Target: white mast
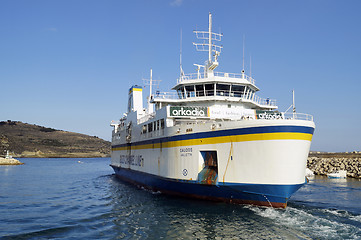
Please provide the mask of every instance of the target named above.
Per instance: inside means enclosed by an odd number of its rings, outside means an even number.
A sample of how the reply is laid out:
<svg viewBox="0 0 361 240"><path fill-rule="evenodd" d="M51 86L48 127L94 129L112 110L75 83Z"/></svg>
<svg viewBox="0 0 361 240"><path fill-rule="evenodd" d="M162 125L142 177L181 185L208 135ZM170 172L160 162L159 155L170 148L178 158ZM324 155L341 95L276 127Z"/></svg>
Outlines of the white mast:
<svg viewBox="0 0 361 240"><path fill-rule="evenodd" d="M209 76L213 76L213 71L219 64L217 60L218 57L221 52L222 46L219 46L212 43L212 40L217 41L221 41L221 36L222 38L223 34L213 33L212 30L212 15L213 14L209 13L209 26L208 31L194 31L196 34L197 39L208 40L208 43L205 42L201 43L194 43L192 44L196 46L197 51L207 51L208 53L208 59L207 64L205 67L205 71ZM214 51L214 62L212 59L212 54Z"/></svg>
<svg viewBox="0 0 361 240"><path fill-rule="evenodd" d="M148 114L154 113L153 112L153 104L150 103L152 94L152 83L153 85L152 78L152 69L150 69L150 74L149 87L150 85L149 90L148 105Z"/></svg>
<svg viewBox="0 0 361 240"><path fill-rule="evenodd" d="M293 88L292 93L292 105L290 106L289 107L285 112L286 114L288 111L288 109L289 111L292 106L293 114L293 118L294 120L296 116L296 112L295 99L295 95L294 91L295 92Z"/></svg>
<svg viewBox="0 0 361 240"><path fill-rule="evenodd" d="M149 96L153 95L152 94L152 69L150 69L150 91Z"/></svg>
<svg viewBox="0 0 361 240"><path fill-rule="evenodd" d="M208 54L209 54L208 61L209 65L212 61L212 16L210 12L209 14L209 22L208 39L208 47L209 45Z"/></svg>
<svg viewBox="0 0 361 240"><path fill-rule="evenodd" d="M296 108L295 103L295 96L294 89L292 90L293 104L292 102L293 108L293 119L295 119Z"/></svg>
<svg viewBox="0 0 361 240"><path fill-rule="evenodd" d="M252 60L250 55L250 77L252 77Z"/></svg>
<svg viewBox="0 0 361 240"><path fill-rule="evenodd" d="M184 72L182 68L182 30L181 28L180 35L180 77L181 79L184 75Z"/></svg>
<svg viewBox="0 0 361 240"><path fill-rule="evenodd" d="M243 48L242 63L242 71L243 73L245 69L244 66L244 61L245 63L244 59L245 45L245 35L243 35Z"/></svg>
<svg viewBox="0 0 361 240"><path fill-rule="evenodd" d="M147 110L148 114L150 114L154 112L153 105L153 103L151 103L152 97L152 86L156 84L158 85L161 80L153 80L152 77L152 68L150 71L150 79L143 79L143 80L145 84L145 85L149 85L149 95L147 99L148 108Z"/></svg>

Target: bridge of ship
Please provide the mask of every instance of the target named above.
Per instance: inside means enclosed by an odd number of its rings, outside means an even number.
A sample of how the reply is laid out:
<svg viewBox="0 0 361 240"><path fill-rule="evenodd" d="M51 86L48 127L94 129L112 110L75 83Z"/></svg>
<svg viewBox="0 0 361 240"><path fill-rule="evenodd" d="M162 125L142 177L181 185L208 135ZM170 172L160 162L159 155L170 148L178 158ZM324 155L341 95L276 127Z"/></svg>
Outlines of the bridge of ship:
<svg viewBox="0 0 361 240"><path fill-rule="evenodd" d="M248 76L243 72L239 74L216 72L208 72L204 73L188 74L180 77L177 81L177 85L171 89L175 92L162 92L156 91L156 93L152 95L152 102L156 104L156 108L158 109L165 105L169 105L187 103L207 101L227 101L235 103L242 103L250 108L257 109L273 110L277 108L275 100L261 98L255 94L259 89L255 84L254 79Z"/></svg>

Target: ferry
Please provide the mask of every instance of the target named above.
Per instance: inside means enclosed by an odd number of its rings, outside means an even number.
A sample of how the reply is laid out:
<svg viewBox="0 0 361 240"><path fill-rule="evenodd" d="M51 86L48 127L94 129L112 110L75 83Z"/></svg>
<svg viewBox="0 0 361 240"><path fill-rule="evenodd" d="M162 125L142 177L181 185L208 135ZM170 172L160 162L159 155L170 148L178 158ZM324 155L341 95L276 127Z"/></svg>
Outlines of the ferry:
<svg viewBox="0 0 361 240"><path fill-rule="evenodd" d="M118 178L144 188L171 195L223 202L285 208L291 195L306 183L305 174L307 159L315 126L312 115L296 113L294 103L292 112L277 112L276 100L264 99L255 94L260 90L256 85L254 78L246 75L244 69L239 73L227 73L214 71L219 64L218 59L223 47L215 44L221 40L222 34L212 32L212 17L210 13L208 31L194 31L197 38L203 43L193 43L197 50L208 52L208 59L204 65L196 64L197 72L192 74L184 74L183 69L171 92L152 91L152 70L149 82L150 89L147 108L143 108L143 87L134 84L129 90L127 111L120 120L111 122L112 127L111 164Z"/></svg>

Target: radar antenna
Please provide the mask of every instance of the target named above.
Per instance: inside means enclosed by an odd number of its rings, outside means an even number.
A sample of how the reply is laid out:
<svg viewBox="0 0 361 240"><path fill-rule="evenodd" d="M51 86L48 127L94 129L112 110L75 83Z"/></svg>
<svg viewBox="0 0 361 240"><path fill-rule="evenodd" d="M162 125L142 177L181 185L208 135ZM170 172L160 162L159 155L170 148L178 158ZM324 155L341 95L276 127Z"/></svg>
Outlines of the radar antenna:
<svg viewBox="0 0 361 240"><path fill-rule="evenodd" d="M197 79L200 79L200 75L201 77L200 72L200 68L203 67L203 68L206 66L198 64L192 64L197 67Z"/></svg>
<svg viewBox="0 0 361 240"><path fill-rule="evenodd" d="M205 71L209 74L213 74L213 70L219 65L218 61L218 57L220 54L223 47L223 46L216 45L212 43L212 40L217 41L221 41L221 36L222 38L223 34L217 33L213 33L212 30L212 15L213 14L209 13L209 27L208 31L194 31L196 34L197 39L206 40L208 40L208 43L205 41L202 43L193 43L196 47L197 52L198 51L207 51L208 53L208 60L206 64ZM214 62L212 59L212 54L214 51Z"/></svg>

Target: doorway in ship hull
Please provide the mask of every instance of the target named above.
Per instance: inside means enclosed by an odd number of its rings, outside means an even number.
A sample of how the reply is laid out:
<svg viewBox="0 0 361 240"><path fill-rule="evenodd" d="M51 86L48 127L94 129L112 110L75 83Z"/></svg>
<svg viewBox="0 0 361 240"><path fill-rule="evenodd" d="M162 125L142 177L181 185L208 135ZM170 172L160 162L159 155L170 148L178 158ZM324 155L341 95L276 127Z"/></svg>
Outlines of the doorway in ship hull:
<svg viewBox="0 0 361 240"><path fill-rule="evenodd" d="M199 172L198 177L198 182L201 184L212 185L216 185L218 177L218 168L217 151L200 151L200 157L202 162L203 159L203 169Z"/></svg>

